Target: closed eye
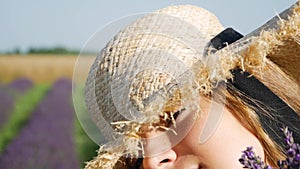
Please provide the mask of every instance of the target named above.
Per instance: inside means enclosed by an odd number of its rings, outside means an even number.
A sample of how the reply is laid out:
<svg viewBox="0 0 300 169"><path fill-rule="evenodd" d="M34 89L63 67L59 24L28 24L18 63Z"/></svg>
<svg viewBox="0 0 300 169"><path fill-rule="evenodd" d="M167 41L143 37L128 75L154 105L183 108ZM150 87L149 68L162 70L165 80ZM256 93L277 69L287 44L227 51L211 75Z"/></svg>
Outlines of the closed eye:
<svg viewBox="0 0 300 169"><path fill-rule="evenodd" d="M181 113L186 110L185 108L181 108L181 109L177 111L173 114L173 119L174 117L175 121L180 114Z"/></svg>

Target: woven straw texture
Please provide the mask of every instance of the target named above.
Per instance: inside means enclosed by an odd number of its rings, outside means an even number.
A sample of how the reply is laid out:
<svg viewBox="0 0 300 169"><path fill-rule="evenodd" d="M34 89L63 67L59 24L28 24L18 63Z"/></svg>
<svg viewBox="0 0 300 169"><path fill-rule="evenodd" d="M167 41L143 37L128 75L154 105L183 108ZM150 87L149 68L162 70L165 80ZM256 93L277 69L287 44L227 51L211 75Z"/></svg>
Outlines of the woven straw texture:
<svg viewBox="0 0 300 169"><path fill-rule="evenodd" d="M259 33L253 33L256 37L249 36L216 53L218 57L217 61L212 57L203 57L209 40L224 29L215 16L201 8L188 5L184 6L171 6L148 15L134 22L116 35L101 52L92 66L86 85L86 101L91 117L108 141L115 142L115 144L108 144L100 148L98 157L88 163L86 169L98 169L127 168L119 161L125 153L134 154L140 151L138 141L132 138L130 132L137 133L136 123L130 123L130 121L145 123L157 123L162 112L167 110L174 111L171 107L179 107L184 94L181 89L185 83L189 84L188 80L179 78L183 75L191 75L196 79L199 90L204 89L202 93L207 93L215 83L230 78L230 70L234 68L239 67L252 73L276 93L276 89L262 79L268 75L268 64L276 64L294 79L299 82L299 56L300 48L299 41L300 19L300 8L296 5L288 11L292 15L285 21L271 22L275 25L268 25L268 30L259 30ZM166 100L155 97L155 93L167 88L168 90L162 96L168 96ZM283 99L293 108L293 103L289 104L288 100L289 96ZM299 87L295 86L295 92L299 92ZM135 112L130 110L136 110L145 114ZM184 74L191 70L192 74ZM120 133L126 136L120 138ZM172 106L167 106L170 101ZM171 90L172 95L168 95Z"/></svg>
<svg viewBox="0 0 300 169"><path fill-rule="evenodd" d="M194 63L198 62L202 65L203 54L206 46L211 38L222 31L222 27L216 17L204 9L188 5L183 6L172 6L147 15L133 23L129 26L117 34L114 39L110 41L97 58L92 66L86 85L86 101L92 118L107 140L114 141L118 136L111 124L113 122L134 120L145 123L154 123L159 121L159 116L164 111L175 111L167 109L174 108L174 104L180 105L179 99L181 95L178 91L177 83L185 80L182 75L190 70ZM166 100L157 98L153 99L154 94L162 90L169 88L163 95L166 96L170 91L173 96ZM132 109L142 110L145 114L141 116L133 114ZM137 149L130 150L122 149L120 150L132 154L136 153ZM129 126L129 129L123 126L122 131L129 132L134 129ZM105 165L103 161L102 168L110 168L112 161ZM138 147L137 143L131 143L133 146ZM167 106L171 100L173 106ZM123 144L123 138L120 138L120 144ZM118 156L117 153L111 156ZM165 105L160 103L165 101ZM153 109L153 105L158 106Z"/></svg>
<svg viewBox="0 0 300 169"><path fill-rule="evenodd" d="M204 48L210 38L220 32L222 28L216 17L203 9L191 6L173 6L148 15L135 22L115 36L102 51L92 67L87 83L87 89L86 93L88 106L91 110L93 119L104 134L110 140L115 138L111 129L110 124L112 122L124 120L132 118L128 107L124 107L124 99L126 105L134 104L140 110L145 108L144 100L168 85L178 77L184 73L194 63L200 61L203 56ZM133 82L135 78L137 82L145 82L138 84ZM162 71L157 71L157 69L162 69ZM120 113L125 108L124 113Z"/></svg>

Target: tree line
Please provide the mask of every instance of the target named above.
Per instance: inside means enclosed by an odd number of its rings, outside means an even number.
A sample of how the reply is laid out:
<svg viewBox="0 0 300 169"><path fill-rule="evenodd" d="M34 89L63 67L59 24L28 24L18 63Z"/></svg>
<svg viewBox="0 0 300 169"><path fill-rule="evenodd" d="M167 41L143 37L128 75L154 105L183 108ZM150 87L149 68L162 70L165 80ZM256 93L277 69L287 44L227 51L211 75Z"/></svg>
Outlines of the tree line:
<svg viewBox="0 0 300 169"><path fill-rule="evenodd" d="M13 49L12 51L4 52L6 54L72 54L76 55L79 54L79 50L74 50L68 49L64 47L31 47L25 52L23 52L18 48Z"/></svg>

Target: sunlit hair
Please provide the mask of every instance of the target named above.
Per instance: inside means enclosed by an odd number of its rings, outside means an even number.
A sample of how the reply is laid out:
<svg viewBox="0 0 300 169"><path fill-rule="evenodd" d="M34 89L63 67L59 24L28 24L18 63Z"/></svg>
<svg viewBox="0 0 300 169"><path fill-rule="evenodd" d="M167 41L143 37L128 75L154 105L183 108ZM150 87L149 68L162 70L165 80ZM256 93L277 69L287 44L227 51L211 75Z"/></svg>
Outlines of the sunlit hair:
<svg viewBox="0 0 300 169"><path fill-rule="evenodd" d="M262 31L259 36L252 39L253 43L241 52L236 53L227 48L229 50L219 50L216 54L221 62L218 64L221 68L217 75L216 83L222 82L230 77L230 70L238 68L247 71L254 76L300 116L300 91L299 87L300 79L299 73L300 33L299 34L300 27L300 6L296 5L293 11L292 15L285 21L281 19L276 30ZM201 67L195 64L197 68L195 71L197 75L194 80L199 84L199 92L201 96L209 99L211 98L210 91L220 94L220 98L219 102L224 103L226 107L244 127L254 135L260 142L264 150L265 157L264 161L275 168L277 165L277 160L284 159L285 156L281 148L267 133L263 127L263 121L258 117L261 115L269 116L271 120L275 115L266 104L252 98L236 88L229 82L224 85L215 86L215 81L211 82L211 70L217 71L218 69L213 65ZM121 148L117 147L110 147L110 149L100 149L97 157L86 165L86 169L102 168L103 165L106 168L135 168L139 166L141 159L127 158L124 156L124 147L129 146L127 141ZM168 104L164 107L168 110L162 112L176 111L177 108L175 103L180 103L175 99L183 99L180 94L172 100L171 104ZM108 114L111 116L115 116L117 114ZM117 68L112 65L111 68ZM299 133L299 129L295 130ZM208 67L211 69L205 69Z"/></svg>
<svg viewBox="0 0 300 169"><path fill-rule="evenodd" d="M265 156L265 161L274 167L277 166L277 161L280 159L284 159L285 156L283 152L281 147L272 140L263 128L257 113L261 113L266 116L269 116L272 120L272 117L277 116L270 113L270 108L258 101L248 96L241 91L236 88L229 82L225 87L219 88L216 90L226 96L225 105L240 123L256 137L260 142L264 150ZM263 81L265 83L272 84L272 90L276 93L279 98L286 100L287 105L293 106L292 109L299 115L300 115L299 111L300 95L298 95L299 91L299 86L290 76L286 74L282 71L274 64L269 64L268 69L270 71ZM271 73L275 76L270 76Z"/></svg>
<svg viewBox="0 0 300 169"><path fill-rule="evenodd" d="M229 110L241 124L244 127L249 131L258 139L262 146L264 151L265 157L265 161L271 165L276 167L277 161L278 159L282 159L284 158L284 154L282 152L280 147L274 142L271 139L264 130L261 124L258 116L256 113L255 109L259 109L258 108L251 105L250 102L253 102L252 98L248 97L238 90L234 88L234 86L230 85L227 85L227 89L223 90L226 96L226 106ZM269 112L262 110L260 107L260 113L265 113L267 114Z"/></svg>

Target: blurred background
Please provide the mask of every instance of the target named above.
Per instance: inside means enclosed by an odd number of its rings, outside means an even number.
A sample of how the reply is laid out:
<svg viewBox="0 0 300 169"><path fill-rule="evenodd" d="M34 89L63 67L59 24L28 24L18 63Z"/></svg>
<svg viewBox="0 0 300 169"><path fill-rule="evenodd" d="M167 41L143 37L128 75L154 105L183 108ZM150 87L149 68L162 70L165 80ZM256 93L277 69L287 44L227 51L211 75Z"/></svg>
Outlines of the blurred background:
<svg viewBox="0 0 300 169"><path fill-rule="evenodd" d="M297 0L259 0L245 1L233 0L229 1L205 0L148 0L144 1L138 0L113 0L107 1L95 0L81 1L77 0L61 1L55 0L49 1L29 0L25 1L9 0L0 0L0 106L0 169L25 169L34 168L57 169L70 169L83 168L84 162L90 160L96 153L98 146L85 133L77 119L72 100L72 76L77 57L89 38L98 30L102 30L108 25L122 18L140 13L151 12L170 5L183 4L192 4L207 9L216 15L225 28L232 27L244 35L252 31L280 12L292 5ZM87 66L93 60L86 60ZM84 59L79 61L84 62Z"/></svg>

